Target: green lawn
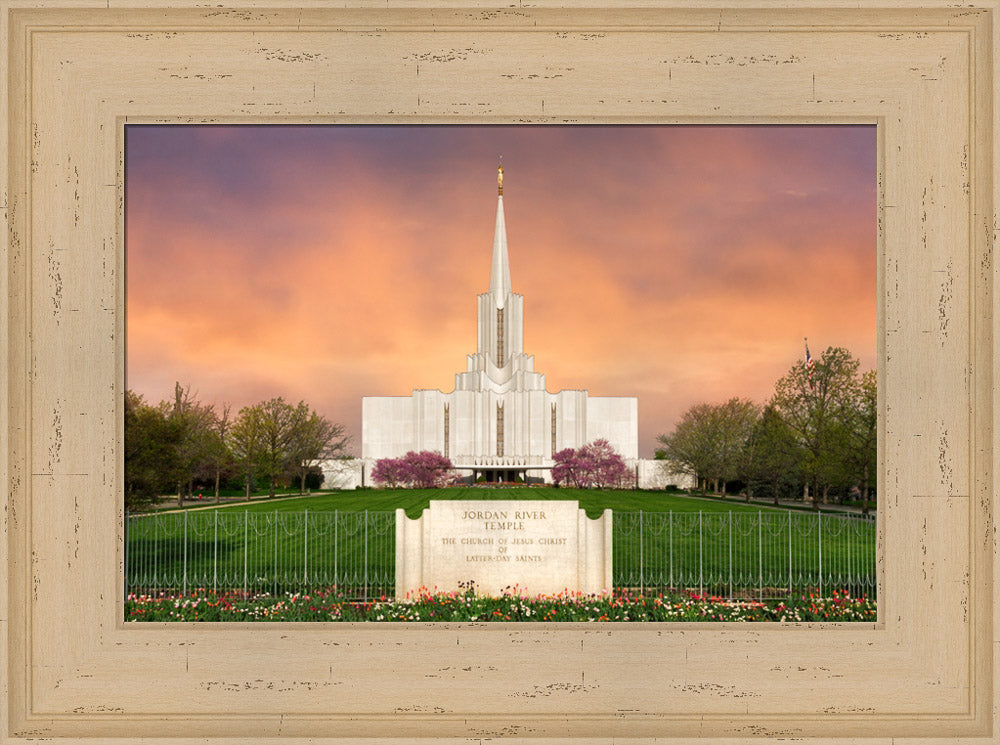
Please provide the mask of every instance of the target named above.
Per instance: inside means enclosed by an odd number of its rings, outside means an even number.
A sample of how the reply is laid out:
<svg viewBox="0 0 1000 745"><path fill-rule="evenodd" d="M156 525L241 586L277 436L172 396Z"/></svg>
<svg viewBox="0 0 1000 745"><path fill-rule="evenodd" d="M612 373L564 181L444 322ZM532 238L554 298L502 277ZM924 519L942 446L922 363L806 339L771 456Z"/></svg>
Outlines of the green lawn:
<svg viewBox="0 0 1000 745"><path fill-rule="evenodd" d="M738 499L698 498L664 492L603 490L542 487L514 487L494 488L472 487L453 487L442 489L362 490L335 492L291 498L260 499L208 508L231 511L298 512L305 511L376 511L404 509L409 517L417 519L430 500L576 500L592 519L598 517L604 509L629 512L638 511L669 512L730 512L787 511L783 509L754 504L749 505Z"/></svg>
<svg viewBox="0 0 1000 745"><path fill-rule="evenodd" d="M584 490L532 487L496 489L469 487L425 490L367 490L329 493L291 499L244 502L219 507L131 517L128 525L127 574L129 587L257 589L276 592L305 587L357 588L367 596L391 593L394 580L395 508L402 507L411 518L418 517L431 499L576 499L592 518L608 507L613 511L613 570L615 587L647 589L687 587L725 595L779 594L789 589L840 588L874 595L875 523L853 517L807 512L661 493Z"/></svg>

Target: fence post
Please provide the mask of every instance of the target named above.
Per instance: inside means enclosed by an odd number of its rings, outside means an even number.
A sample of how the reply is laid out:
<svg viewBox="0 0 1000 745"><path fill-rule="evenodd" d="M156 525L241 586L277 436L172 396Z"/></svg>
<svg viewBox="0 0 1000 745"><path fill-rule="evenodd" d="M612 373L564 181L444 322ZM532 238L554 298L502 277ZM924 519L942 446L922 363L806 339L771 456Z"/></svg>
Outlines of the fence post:
<svg viewBox="0 0 1000 745"><path fill-rule="evenodd" d="M183 544L182 595L186 595L187 579L187 538L188 516L188 512L185 510L184 515Z"/></svg>
<svg viewBox="0 0 1000 745"><path fill-rule="evenodd" d="M126 505L124 512L123 535L123 553L124 575L124 600L127 601L128 595L128 580L129 576L128 555L128 509Z"/></svg>
<svg viewBox="0 0 1000 745"><path fill-rule="evenodd" d="M248 565L248 548L249 544L248 539L248 510L245 509L244 514L244 567L243 590L244 599L247 595Z"/></svg>
<svg viewBox="0 0 1000 745"><path fill-rule="evenodd" d="M791 596L792 590L792 558L793 554L792 543L792 511L788 509L788 587L789 597Z"/></svg>
<svg viewBox="0 0 1000 745"><path fill-rule="evenodd" d="M364 601L368 602L368 519L368 511L366 508L364 515L365 522L364 541Z"/></svg>
<svg viewBox="0 0 1000 745"><path fill-rule="evenodd" d="M703 512L699 509L699 595L704 596L703 554Z"/></svg>
<svg viewBox="0 0 1000 745"><path fill-rule="evenodd" d="M844 525L843 531L847 537L846 543L847 547L847 584L850 592L854 592L852 578L851 546L853 542L854 535L853 526L854 519L845 517L843 521Z"/></svg>
<svg viewBox="0 0 1000 745"><path fill-rule="evenodd" d="M159 555L157 539L158 535L158 529L161 515L159 513L155 513L153 517L154 518L153 533L153 543L154 547L153 562L153 574L152 583L154 586L158 584L157 580L159 579L158 573Z"/></svg>
<svg viewBox="0 0 1000 745"><path fill-rule="evenodd" d="M639 510L639 552L640 594L644 594L644 568L643 545L643 515L642 510Z"/></svg>
<svg viewBox="0 0 1000 745"><path fill-rule="evenodd" d="M759 601L762 602L763 588L763 575L762 542L762 514L761 510L758 510L758 569L759 591Z"/></svg>
<svg viewBox="0 0 1000 745"><path fill-rule="evenodd" d="M818 554L819 576L819 583L818 594L822 596L823 569L822 564L822 511L817 512L818 524L817 528L818 530Z"/></svg>
<svg viewBox="0 0 1000 745"><path fill-rule="evenodd" d="M273 573L273 589L274 595L278 595L277 584L277 577L278 573L277 569L278 563L278 529L279 513L274 511L273 516L274 544L274 555L272 571Z"/></svg>
<svg viewBox="0 0 1000 745"><path fill-rule="evenodd" d="M217 593L217 577L218 543L218 510L214 510L214 529L213 552L213 593Z"/></svg>
<svg viewBox="0 0 1000 745"><path fill-rule="evenodd" d="M669 518L669 552L670 574L670 586L672 592L675 588L674 581L673 543L673 531L672 510L668 512Z"/></svg>
<svg viewBox="0 0 1000 745"><path fill-rule="evenodd" d="M729 514L728 558L729 572L729 598L733 599L733 569L732 546L732 529L733 513L730 509Z"/></svg>
<svg viewBox="0 0 1000 745"><path fill-rule="evenodd" d="M303 581L304 591L307 587L308 581L308 510L306 509L304 513L304 566Z"/></svg>
<svg viewBox="0 0 1000 745"><path fill-rule="evenodd" d="M338 534L337 532L338 528L338 510L335 509L334 514L334 543L333 550L334 548L333 563L333 587L339 589L337 576L338 558L338 544L337 540Z"/></svg>

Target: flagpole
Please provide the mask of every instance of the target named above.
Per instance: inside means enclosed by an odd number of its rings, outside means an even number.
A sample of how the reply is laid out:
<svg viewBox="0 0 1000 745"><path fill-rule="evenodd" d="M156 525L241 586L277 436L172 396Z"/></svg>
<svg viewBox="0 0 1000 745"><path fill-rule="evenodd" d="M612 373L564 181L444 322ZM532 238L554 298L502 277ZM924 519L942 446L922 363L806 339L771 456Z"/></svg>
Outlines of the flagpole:
<svg viewBox="0 0 1000 745"><path fill-rule="evenodd" d="M805 364L809 386L811 391L814 390L813 371L814 364L808 347L808 340L804 336L805 352Z"/></svg>

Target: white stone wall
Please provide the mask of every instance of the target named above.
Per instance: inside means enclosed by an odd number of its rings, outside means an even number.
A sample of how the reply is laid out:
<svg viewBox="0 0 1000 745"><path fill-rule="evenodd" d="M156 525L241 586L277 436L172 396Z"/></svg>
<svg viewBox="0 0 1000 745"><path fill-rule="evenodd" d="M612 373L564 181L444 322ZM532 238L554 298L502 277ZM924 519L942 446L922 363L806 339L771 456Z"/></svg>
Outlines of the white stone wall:
<svg viewBox="0 0 1000 745"><path fill-rule="evenodd" d="M624 459L638 458L638 430L637 426L638 408L637 397L589 397L587 401L587 417L586 442L592 442L597 439L607 439Z"/></svg>
<svg viewBox="0 0 1000 745"><path fill-rule="evenodd" d="M412 396L414 405L414 432L415 436L410 447L397 455L401 455L410 450L417 451L429 450L443 452L444 446L444 406L447 400L447 396L438 390L423 389L414 391Z"/></svg>
<svg viewBox="0 0 1000 745"><path fill-rule="evenodd" d="M405 397L363 397L362 402L362 458L398 457L413 449L415 420L414 411L414 402L412 396Z"/></svg>
<svg viewBox="0 0 1000 745"><path fill-rule="evenodd" d="M579 390L564 390L552 396L557 408L556 447L556 452L568 448L575 448L586 443L587 425L587 404L588 396L587 391Z"/></svg>
<svg viewBox="0 0 1000 745"><path fill-rule="evenodd" d="M669 469L666 461L649 459L627 460L628 467L638 476L638 489L661 489L671 485L681 488L692 488L694 484L694 477L688 474L673 472Z"/></svg>
<svg viewBox="0 0 1000 745"><path fill-rule="evenodd" d="M355 489L362 485L364 462L360 459L335 459L325 461L319 465L324 477L322 489Z"/></svg>

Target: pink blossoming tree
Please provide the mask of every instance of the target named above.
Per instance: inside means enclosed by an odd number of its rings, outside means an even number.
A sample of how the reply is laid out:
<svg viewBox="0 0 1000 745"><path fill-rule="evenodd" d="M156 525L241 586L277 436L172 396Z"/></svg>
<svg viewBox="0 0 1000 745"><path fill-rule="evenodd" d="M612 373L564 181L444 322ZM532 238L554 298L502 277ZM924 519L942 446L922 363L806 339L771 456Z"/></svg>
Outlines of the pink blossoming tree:
<svg viewBox="0 0 1000 745"><path fill-rule="evenodd" d="M456 481L457 475L450 459L435 451L425 451L417 452L411 451L401 458L378 459L371 473L372 479L377 485L392 488L402 487L415 488L437 488L449 485Z"/></svg>
<svg viewBox="0 0 1000 745"><path fill-rule="evenodd" d="M599 439L575 449L568 448L553 454L554 465L552 471L553 480L558 484L564 484L580 488L635 488L635 476L628 468L623 459L606 439Z"/></svg>
<svg viewBox="0 0 1000 745"><path fill-rule="evenodd" d="M372 470L371 475L372 480L379 486L387 488L396 488L405 485L407 480L406 475L407 468L405 462L401 459L384 458L377 460Z"/></svg>

